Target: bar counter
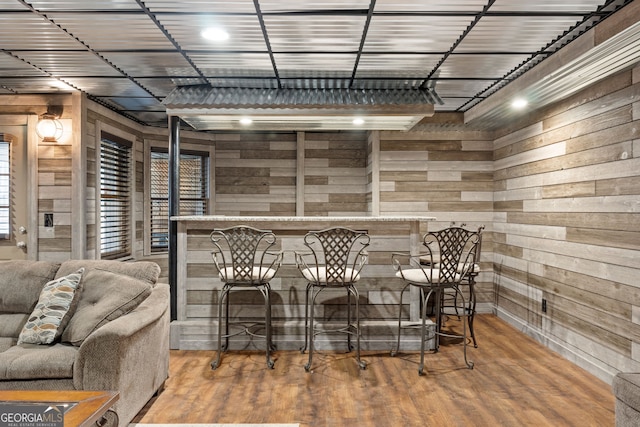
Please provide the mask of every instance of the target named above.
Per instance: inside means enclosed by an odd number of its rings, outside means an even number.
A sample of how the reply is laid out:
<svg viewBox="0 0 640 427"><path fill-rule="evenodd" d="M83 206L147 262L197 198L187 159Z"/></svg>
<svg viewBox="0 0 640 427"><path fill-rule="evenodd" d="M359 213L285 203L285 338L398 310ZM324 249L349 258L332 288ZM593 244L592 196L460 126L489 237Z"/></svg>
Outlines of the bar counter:
<svg viewBox="0 0 640 427"><path fill-rule="evenodd" d="M304 296L306 283L295 266L293 251L304 250L303 237L308 231L340 226L368 232L371 238L368 263L363 270L362 278L358 285L361 301L361 317L365 322L363 329L363 349L387 348L392 341L390 325L397 321L399 292L403 283L394 277L394 271L391 265L391 251L420 252L421 236L427 231L428 223L437 218L426 216L350 216L328 217L292 216L283 217L263 216L175 216L170 218L177 223L177 305L176 318L171 325L171 348L176 349L213 349L215 341L218 292L222 286L211 258L212 245L209 235L214 228L225 228L240 224L273 231L277 238L277 247L285 252L284 263L272 283L272 309L275 342L279 349L295 349L303 342ZM235 319L258 319L262 317L261 295L254 291L240 291L232 296L230 312ZM318 319L344 319L346 292L327 290L320 310L317 314ZM419 306L406 302L406 318L412 320L418 319ZM366 324L372 325L368 333Z"/></svg>

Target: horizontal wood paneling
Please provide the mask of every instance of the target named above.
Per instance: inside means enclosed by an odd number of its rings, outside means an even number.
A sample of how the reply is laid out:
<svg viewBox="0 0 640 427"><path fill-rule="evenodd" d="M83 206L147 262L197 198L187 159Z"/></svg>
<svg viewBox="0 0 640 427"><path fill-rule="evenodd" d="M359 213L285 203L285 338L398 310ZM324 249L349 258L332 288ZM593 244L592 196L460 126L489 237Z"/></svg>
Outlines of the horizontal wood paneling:
<svg viewBox="0 0 640 427"><path fill-rule="evenodd" d="M212 162L215 172L215 187L212 192L215 196L214 213L225 215L295 215L296 165L296 137L295 133L285 134L258 134L242 133L235 135L217 135L215 143L215 157Z"/></svg>
<svg viewBox="0 0 640 427"><path fill-rule="evenodd" d="M493 152L492 137L491 133L444 131L437 132L380 132L380 215L407 214L428 214L436 217L437 221L428 224L429 230L447 227L453 222L473 228L485 225L481 257L483 273L478 284L478 304L493 304L492 246L493 198Z"/></svg>
<svg viewBox="0 0 640 427"><path fill-rule="evenodd" d="M505 240L494 248L496 255L496 301L498 312L524 325L534 334L550 342L568 357L580 356L581 363L590 365L606 381L617 371L634 371L640 369L640 353L637 346L640 336L640 325L636 315L640 301L637 278L640 266L640 168L635 143L640 134L637 106L640 101L640 83L636 71L629 71L594 86L547 110L537 121L498 138L495 143L495 229ZM547 312L542 311L542 298L547 300Z"/></svg>

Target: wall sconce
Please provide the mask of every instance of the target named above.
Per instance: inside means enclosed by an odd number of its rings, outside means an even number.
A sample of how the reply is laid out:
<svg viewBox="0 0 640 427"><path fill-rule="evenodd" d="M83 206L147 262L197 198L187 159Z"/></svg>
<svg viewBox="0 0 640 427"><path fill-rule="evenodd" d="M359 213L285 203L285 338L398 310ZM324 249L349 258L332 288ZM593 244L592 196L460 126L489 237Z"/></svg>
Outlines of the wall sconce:
<svg viewBox="0 0 640 427"><path fill-rule="evenodd" d="M42 138L43 142L57 142L59 138L63 135L63 128L62 124L58 119L60 116L62 111L62 107L56 107L48 106L47 112L41 115L36 127L36 131L39 137Z"/></svg>

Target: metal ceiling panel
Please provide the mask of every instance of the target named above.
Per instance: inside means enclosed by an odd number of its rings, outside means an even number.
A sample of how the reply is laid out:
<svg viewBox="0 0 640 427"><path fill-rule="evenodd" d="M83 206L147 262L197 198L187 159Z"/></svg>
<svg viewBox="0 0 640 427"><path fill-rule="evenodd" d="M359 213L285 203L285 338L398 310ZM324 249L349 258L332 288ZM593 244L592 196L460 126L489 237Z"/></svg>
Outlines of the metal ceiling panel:
<svg viewBox="0 0 640 427"><path fill-rule="evenodd" d="M348 78L351 74L356 60L356 54L335 53L333 54L302 54L274 54L274 55L281 77L337 77L339 76Z"/></svg>
<svg viewBox="0 0 640 427"><path fill-rule="evenodd" d="M533 12L544 11L548 13L579 13L586 14L597 9L601 5L606 2L603 0L565 0L561 1L555 0L537 0L533 2L518 0L497 0L490 8L490 12Z"/></svg>
<svg viewBox="0 0 640 427"><path fill-rule="evenodd" d="M485 52L489 51L500 52L507 52L534 53L541 50L551 41L577 23L579 17L551 16L486 16L467 35L457 48L455 52Z"/></svg>
<svg viewBox="0 0 640 427"><path fill-rule="evenodd" d="M453 97L463 97L470 98L474 95L486 89L493 81L481 80L470 80L438 80L436 84L435 89L439 96L443 99Z"/></svg>
<svg viewBox="0 0 640 427"><path fill-rule="evenodd" d="M164 97L168 95L176 86L175 80L167 78L137 78L136 81L140 83L143 87L147 89L156 96L160 97Z"/></svg>
<svg viewBox="0 0 640 427"><path fill-rule="evenodd" d="M290 52L294 51L309 52L320 52L329 50L336 52L354 52L358 50L364 29L366 16L305 15L286 16L274 15L268 15L264 18L269 37L269 41L274 52Z"/></svg>
<svg viewBox="0 0 640 427"><path fill-rule="evenodd" d="M198 14L209 13L254 13L256 12L253 0L219 0L215 1L207 0L182 0L178 1L172 0L147 0L143 3L153 12L194 12Z"/></svg>
<svg viewBox="0 0 640 427"><path fill-rule="evenodd" d="M369 8L370 0L356 0L352 1L334 0L297 0L293 2L290 0L260 0L259 2L262 12L283 12L306 11L325 11L330 10L334 11L360 9L366 10Z"/></svg>
<svg viewBox="0 0 640 427"><path fill-rule="evenodd" d="M109 61L116 65L128 75L135 77L144 77L163 76L198 77L198 73L193 68L181 54L174 52L138 52L134 55L127 52L105 52L104 55Z"/></svg>
<svg viewBox="0 0 640 427"><path fill-rule="evenodd" d="M122 10L128 9L139 10L139 8L135 0L31 0L27 1L36 9L45 12L67 10L65 11L74 10L97 11Z"/></svg>
<svg viewBox="0 0 640 427"><path fill-rule="evenodd" d="M8 54L0 54L0 76L16 76L14 77L28 76L41 77L45 75L43 72L22 60Z"/></svg>
<svg viewBox="0 0 640 427"><path fill-rule="evenodd" d="M63 31L36 14L31 13L27 14L20 13L18 14L0 14L0 39L2 43L2 49L8 51L28 50L73 49L79 49L83 46Z"/></svg>
<svg viewBox="0 0 640 427"><path fill-rule="evenodd" d="M440 70L439 77L456 78L477 78L500 79L524 62L529 59L529 55L509 55L487 54L477 55L461 54L449 56L439 69Z"/></svg>
<svg viewBox="0 0 640 427"><path fill-rule="evenodd" d="M377 12L463 12L480 12L487 3L487 0L462 0L454 2L450 0L431 0L427 1L423 0L377 0L374 11Z"/></svg>
<svg viewBox="0 0 640 427"><path fill-rule="evenodd" d="M89 94L97 97L118 96L140 97L145 98L151 96L151 94L127 78L97 78L75 77L64 79L79 89Z"/></svg>
<svg viewBox="0 0 640 427"><path fill-rule="evenodd" d="M439 111L455 111L457 110L469 102L469 98L466 96L457 98L447 97L443 97L442 100L444 104L440 106Z"/></svg>
<svg viewBox="0 0 640 427"><path fill-rule="evenodd" d="M156 25L143 14L107 13L102 12L98 14L53 12L47 15L57 24L63 27L71 34L81 40L92 49L99 51L117 50L128 51L139 49L174 49L174 47L167 39Z"/></svg>
<svg viewBox="0 0 640 427"><path fill-rule="evenodd" d="M221 77L225 76L229 77L238 76L236 77L257 76L273 78L275 73L268 53L246 53L242 52L234 53L214 53L190 54L189 57L204 74L209 77Z"/></svg>
<svg viewBox="0 0 640 427"><path fill-rule="evenodd" d="M0 76L0 87L4 87L8 89L13 93L21 94L38 93L56 93L60 92L65 93L69 91L71 88L52 77L23 77L9 78L11 77Z"/></svg>
<svg viewBox="0 0 640 427"><path fill-rule="evenodd" d="M129 111L160 111L165 110L163 106L159 101L154 98L145 98L137 97L139 98L125 97L106 97L102 99L109 99L113 103L119 105L123 109Z"/></svg>
<svg viewBox="0 0 640 427"><path fill-rule="evenodd" d="M443 17L406 15L396 16L377 15L372 17L364 47L364 52L402 52L407 53L412 52L431 53L448 51L464 30L471 22L474 17L466 16L447 16Z"/></svg>
<svg viewBox="0 0 640 427"><path fill-rule="evenodd" d="M158 16L159 21L162 25L185 51L190 54L192 50L215 51L257 51L266 52L267 50L257 15L212 15L170 14ZM228 40L216 42L204 39L201 35L202 31L211 27L220 27L227 31L230 36Z"/></svg>
<svg viewBox="0 0 640 427"><path fill-rule="evenodd" d="M393 54L363 54L360 58L356 76L357 78L370 77L412 78L426 78L434 67L435 68L443 55Z"/></svg>
<svg viewBox="0 0 640 427"><path fill-rule="evenodd" d="M19 53L20 57L32 64L36 64L41 69L49 73L59 77L78 76L122 76L119 72L106 62L91 52L85 51L65 51L61 52L55 51L28 51Z"/></svg>

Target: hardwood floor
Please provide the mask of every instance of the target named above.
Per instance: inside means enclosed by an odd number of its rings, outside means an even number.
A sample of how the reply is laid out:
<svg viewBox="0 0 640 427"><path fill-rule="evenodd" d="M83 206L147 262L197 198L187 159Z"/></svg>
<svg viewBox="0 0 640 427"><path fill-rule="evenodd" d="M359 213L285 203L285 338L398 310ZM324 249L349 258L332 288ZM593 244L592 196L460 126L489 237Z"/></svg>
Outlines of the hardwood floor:
<svg viewBox="0 0 640 427"><path fill-rule="evenodd" d="M409 352L391 358L388 352L363 352L363 359L369 363L366 370L359 370L351 353L320 352L314 355L314 369L311 374L304 371L307 355L294 351L275 352L275 369L267 370L263 352L229 352L224 355L221 366L214 372L209 367L214 351L171 351L170 377L164 391L150 402L133 421L140 423L300 423L300 427L384 426L614 426L614 398L610 386L529 338L493 315L478 315L475 322L479 348L468 347L469 357L476 364L472 371L464 366L461 345L444 344L439 352L425 355L426 375L418 376L419 353ZM455 318L447 323L457 326Z"/></svg>

